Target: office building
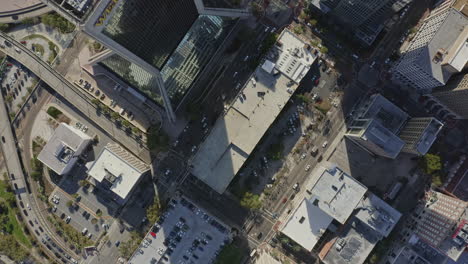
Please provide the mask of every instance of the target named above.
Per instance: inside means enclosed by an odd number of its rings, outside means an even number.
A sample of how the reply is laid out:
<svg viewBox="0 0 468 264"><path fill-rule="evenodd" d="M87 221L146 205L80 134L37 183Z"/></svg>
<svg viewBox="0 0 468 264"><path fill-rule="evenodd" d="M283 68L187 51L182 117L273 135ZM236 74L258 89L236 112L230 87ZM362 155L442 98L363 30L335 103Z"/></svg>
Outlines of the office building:
<svg viewBox="0 0 468 264"><path fill-rule="evenodd" d="M409 119L409 115L395 105L380 94L375 94L358 106L354 114L355 119L350 126L346 136L367 150L376 155L394 159L400 153L406 143L398 137L398 134L404 126L405 122Z"/></svg>
<svg viewBox="0 0 468 264"><path fill-rule="evenodd" d="M424 117L420 118L410 118L398 136L405 142L405 144L402 150L403 152L410 153L418 155L423 155L427 153L432 145L436 139L438 134L442 128L443 124L435 118L431 117Z"/></svg>
<svg viewBox="0 0 468 264"><path fill-rule="evenodd" d="M39 154L37 158L49 168L59 175L63 175L69 173L85 150L92 140L90 136L83 132L65 123L60 123Z"/></svg>
<svg viewBox="0 0 468 264"><path fill-rule="evenodd" d="M285 28L280 35L277 42L267 55L265 60L256 69L252 78L247 81L237 99L216 122L209 135L202 144L191 162L192 174L219 193L223 193L231 181L241 168L265 133L281 112L298 87L301 80L306 75L317 56L312 53L309 44Z"/></svg>
<svg viewBox="0 0 468 264"><path fill-rule="evenodd" d="M312 0L311 5L320 12L332 18L338 24L346 28L353 36L357 40L364 46L371 46L384 27L384 23L398 10L394 8L395 4L402 2L402 0Z"/></svg>
<svg viewBox="0 0 468 264"><path fill-rule="evenodd" d="M431 191L427 192L421 204L417 207L413 216L415 223L414 234L431 246L456 261L465 250L468 244L468 224L467 207L468 203L448 195L435 191Z"/></svg>
<svg viewBox="0 0 468 264"><path fill-rule="evenodd" d="M435 113L443 116L449 116L455 119L468 119L468 74L462 74L452 78L445 86L435 88L430 96L427 99L431 98L424 103L429 104L430 109L436 111Z"/></svg>
<svg viewBox="0 0 468 264"><path fill-rule="evenodd" d="M393 69L393 78L397 82L412 88L421 94L431 93L432 89L446 84L453 75L462 71L466 68L468 60L468 0L446 0L441 3L425 20L417 33L396 64Z"/></svg>
<svg viewBox="0 0 468 264"><path fill-rule="evenodd" d="M175 120L174 112L179 106L199 75L207 66L234 25L235 21L232 17L246 16L249 12L245 9L204 8L202 0L182 0L178 1L168 0L153 1L149 0L140 1L134 0L104 0L99 2L86 22L84 29L90 35L108 48L116 55L102 57L101 64L157 102L162 102L168 114L170 120Z"/></svg>
<svg viewBox="0 0 468 264"><path fill-rule="evenodd" d="M441 122L434 118L412 118L406 113L380 94L374 94L370 98L359 105L355 111L353 121L350 125L346 136L368 151L376 155L388 158L395 159L401 151L418 155L425 155L436 139L438 134L443 126Z"/></svg>
<svg viewBox="0 0 468 264"><path fill-rule="evenodd" d="M140 180L149 170L149 166L127 151L117 144L108 143L103 149L96 158L96 160L86 165L87 167L88 181L118 204L124 204L130 196L129 195Z"/></svg>
<svg viewBox="0 0 468 264"><path fill-rule="evenodd" d="M317 177L317 182L310 189L307 196L294 211L282 228L281 232L309 251L317 251L322 262L329 264L354 263L358 264L363 263L378 241L388 236L400 218L401 214L372 193L368 192L367 188L352 177L333 164L326 164L325 167L320 166L312 172L312 177Z"/></svg>

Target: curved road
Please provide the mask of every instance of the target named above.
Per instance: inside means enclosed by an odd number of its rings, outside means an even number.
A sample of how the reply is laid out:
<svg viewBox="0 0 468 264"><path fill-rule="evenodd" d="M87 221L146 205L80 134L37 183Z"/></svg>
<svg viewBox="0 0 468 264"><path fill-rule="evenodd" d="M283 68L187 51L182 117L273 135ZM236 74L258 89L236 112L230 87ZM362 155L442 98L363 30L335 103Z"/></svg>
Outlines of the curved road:
<svg viewBox="0 0 468 264"><path fill-rule="evenodd" d="M55 235L48 227L46 220L42 217L42 213L36 202L35 196L31 194L29 185L26 179L21 160L16 138L9 120L9 116L5 104L3 96L0 96L0 145L10 180L16 195L18 206L27 226L31 230L31 234L36 237L39 242L43 239L47 239L47 236L53 239ZM67 246L63 244L60 240L55 240L54 243L66 250ZM69 252L72 257L79 258L73 252ZM57 252L51 251L51 257ZM40 226L43 228L43 231L37 228ZM63 254L57 253L59 255L63 256Z"/></svg>
<svg viewBox="0 0 468 264"><path fill-rule="evenodd" d="M80 92L76 87L57 72L48 64L38 57L31 51L9 36L4 33L0 32L0 50L19 62L30 70L59 94L68 101L73 103L77 110L85 115L95 127L100 128L103 132L108 134L112 139L125 147L144 161L148 163L151 161L148 149L136 138L117 127L115 123L105 117L96 111L96 107L92 102L92 98L85 94Z"/></svg>

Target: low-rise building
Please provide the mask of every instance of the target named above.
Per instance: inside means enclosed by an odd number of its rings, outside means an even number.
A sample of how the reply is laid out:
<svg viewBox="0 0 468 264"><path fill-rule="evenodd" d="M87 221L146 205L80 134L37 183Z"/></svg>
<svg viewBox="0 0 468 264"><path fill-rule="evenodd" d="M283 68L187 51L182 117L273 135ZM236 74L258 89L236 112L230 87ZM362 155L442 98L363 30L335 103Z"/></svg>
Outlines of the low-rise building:
<svg viewBox="0 0 468 264"><path fill-rule="evenodd" d="M128 199L130 195L129 195L140 180L149 170L149 166L127 151L117 144L108 143L99 154L95 161L87 164L88 170L88 181L96 187L108 195L115 201L120 204L125 203Z"/></svg>
<svg viewBox="0 0 468 264"><path fill-rule="evenodd" d="M310 194L304 199L285 224L281 232L309 251L317 251L321 260L328 264L363 263L378 241L388 236L401 216L400 213L375 195L367 191L367 188L335 165L329 164L326 168L321 166L313 172L318 179L314 186L309 190ZM326 239L323 237L328 234Z"/></svg>
<svg viewBox="0 0 468 264"><path fill-rule="evenodd" d="M298 87L299 83L309 70L316 57L311 51L310 45L294 34L286 29L280 35L277 42L267 55L266 59L255 71L251 79L245 84L234 103L228 108L224 115L217 120L210 134L203 143L191 162L193 174L202 181L219 193L223 193L255 148L257 144L280 113Z"/></svg>
<svg viewBox="0 0 468 264"><path fill-rule="evenodd" d="M83 132L75 128L64 123L60 123L58 127L55 130L53 134L37 157L42 163L59 175L63 175L69 173L70 171L83 153L92 140L90 136Z"/></svg>

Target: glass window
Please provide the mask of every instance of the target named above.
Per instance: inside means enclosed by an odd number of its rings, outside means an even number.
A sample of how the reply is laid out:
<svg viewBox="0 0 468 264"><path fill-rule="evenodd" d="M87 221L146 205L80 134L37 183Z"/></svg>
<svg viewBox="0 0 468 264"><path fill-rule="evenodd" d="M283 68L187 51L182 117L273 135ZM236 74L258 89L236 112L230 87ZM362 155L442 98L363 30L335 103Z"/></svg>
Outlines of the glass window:
<svg viewBox="0 0 468 264"><path fill-rule="evenodd" d="M162 68L164 64L197 19L198 13L193 0L125 0L116 8L115 13L109 20L104 29L103 33L130 51L158 69Z"/></svg>

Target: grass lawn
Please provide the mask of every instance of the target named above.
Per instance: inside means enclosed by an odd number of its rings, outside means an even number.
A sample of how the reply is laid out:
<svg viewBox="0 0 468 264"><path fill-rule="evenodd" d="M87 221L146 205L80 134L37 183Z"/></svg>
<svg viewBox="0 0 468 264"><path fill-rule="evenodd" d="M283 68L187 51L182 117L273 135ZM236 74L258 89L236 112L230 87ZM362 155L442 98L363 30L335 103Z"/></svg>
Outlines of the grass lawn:
<svg viewBox="0 0 468 264"><path fill-rule="evenodd" d="M231 243L231 244L225 246L221 251L217 259L216 260L215 264L240 264L242 259L243 253L241 249Z"/></svg>
<svg viewBox="0 0 468 264"><path fill-rule="evenodd" d="M35 43L31 45L33 46L35 51L40 53L42 58L42 56L44 56L45 51L43 46L39 44L38 44Z"/></svg>
<svg viewBox="0 0 468 264"><path fill-rule="evenodd" d="M13 231L12 230L12 234L16 239L16 240L29 248L33 247L32 246L29 240L24 233L21 226L18 222L16 218L15 213L13 208L9 208L8 213L9 222L5 224L8 226L11 226ZM5 199L8 194L6 190L8 184L3 181L0 181L0 199Z"/></svg>

